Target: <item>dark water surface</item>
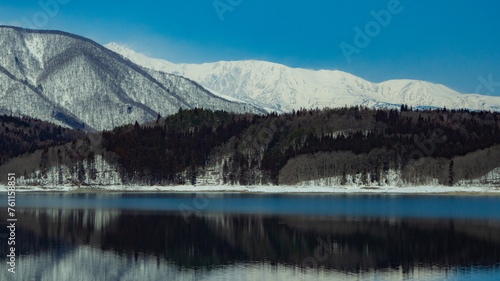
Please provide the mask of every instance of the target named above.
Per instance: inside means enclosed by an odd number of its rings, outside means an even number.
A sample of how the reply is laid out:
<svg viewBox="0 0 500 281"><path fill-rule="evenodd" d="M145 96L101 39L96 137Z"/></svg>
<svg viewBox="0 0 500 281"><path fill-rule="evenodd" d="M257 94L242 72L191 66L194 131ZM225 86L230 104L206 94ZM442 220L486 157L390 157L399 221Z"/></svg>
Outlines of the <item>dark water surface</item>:
<svg viewBox="0 0 500 281"><path fill-rule="evenodd" d="M5 210L0 213L0 252L3 266L0 280L269 280L500 280L500 197L459 196L347 195L292 195L213 193L207 194L151 193L30 193L18 194L16 210L18 220L16 226L16 275L7 272L7 194L0 194L0 206Z"/></svg>

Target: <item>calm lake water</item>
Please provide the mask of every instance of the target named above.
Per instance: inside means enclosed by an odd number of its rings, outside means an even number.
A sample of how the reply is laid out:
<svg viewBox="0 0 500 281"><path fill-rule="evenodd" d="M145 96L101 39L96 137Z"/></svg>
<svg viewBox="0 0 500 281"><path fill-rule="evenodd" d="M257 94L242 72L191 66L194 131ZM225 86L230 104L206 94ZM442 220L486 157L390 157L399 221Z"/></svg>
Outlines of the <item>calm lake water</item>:
<svg viewBox="0 0 500 281"><path fill-rule="evenodd" d="M220 193L198 194L156 193L17 193L16 274L7 273L7 194L0 194L0 206L5 210L0 213L0 252L3 265L0 280L259 280L500 280L500 197L455 196L353 195L310 195L242 194Z"/></svg>

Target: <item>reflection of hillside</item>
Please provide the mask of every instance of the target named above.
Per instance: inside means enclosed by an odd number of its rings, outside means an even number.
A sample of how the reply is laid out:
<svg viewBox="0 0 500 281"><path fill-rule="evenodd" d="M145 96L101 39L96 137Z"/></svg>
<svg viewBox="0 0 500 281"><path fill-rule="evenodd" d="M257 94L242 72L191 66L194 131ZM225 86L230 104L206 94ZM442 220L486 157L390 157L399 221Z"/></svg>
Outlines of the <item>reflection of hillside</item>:
<svg viewBox="0 0 500 281"><path fill-rule="evenodd" d="M383 240L387 238L388 230L397 226L401 227L403 226L411 228L419 229L423 231L444 231L451 229L459 233L463 233L481 240L490 240L496 244L500 244L500 236L496 234L500 233L500 221L451 220L447 219L403 219L355 218L338 218L335 220L342 225L332 230L332 226L338 226L338 224L332 224L332 219L327 217L317 217L313 220L309 217L295 217L291 218L283 218L282 222L295 229L306 231L313 231L319 235L327 235L333 233L348 235L361 232L370 232L373 236L381 235ZM374 229L375 224L381 226L378 230Z"/></svg>
<svg viewBox="0 0 500 281"><path fill-rule="evenodd" d="M80 246L60 256L44 253L37 256L32 255L21 257L18 262L18 268L23 269L14 276L6 271L0 272L0 280L59 280L83 281L94 280L119 281L151 281L164 280L189 281L204 280L208 281L231 280L284 280L291 281L296 280L335 281L361 280L464 280L463 276L468 276L467 269L417 268L409 272L404 272L399 268L394 268L378 271L374 270L356 273L331 270L325 268L303 269L291 265L273 264L269 262L253 263L235 263L228 266L219 266L208 269L204 268L190 268L180 267L174 263L159 259L153 256L139 255L134 258L85 246ZM484 273L488 280L495 280L499 273L497 268Z"/></svg>
<svg viewBox="0 0 500 281"><path fill-rule="evenodd" d="M55 256L59 256L65 252L70 250L73 245L79 245L83 244L96 246L101 245L101 239L103 231L109 231L108 226L120 212L111 210L91 210L57 209L17 209L17 215L16 232L17 248L18 252L24 255L37 255L41 253L48 252ZM6 221L6 216L2 213L0 217L2 222ZM7 248L0 248L0 254L4 254ZM0 227L5 227L1 223Z"/></svg>
<svg viewBox="0 0 500 281"><path fill-rule="evenodd" d="M204 266L210 267L234 263L239 261L260 263L265 262L303 266L305 259L323 256L325 261L318 261L319 266L345 271L378 269L400 267L407 270L423 266L467 266L473 264L493 265L500 262L500 223L492 221L402 219L355 219L324 217L320 218L283 216L278 217L210 214L191 216L188 223L179 213L126 212L102 210L18 210L19 223L18 236L22 253L27 254L62 251L77 246L87 245L136 258L144 254L156 256L159 262L167 260L181 266L193 267ZM6 217L0 217L3 222Z"/></svg>

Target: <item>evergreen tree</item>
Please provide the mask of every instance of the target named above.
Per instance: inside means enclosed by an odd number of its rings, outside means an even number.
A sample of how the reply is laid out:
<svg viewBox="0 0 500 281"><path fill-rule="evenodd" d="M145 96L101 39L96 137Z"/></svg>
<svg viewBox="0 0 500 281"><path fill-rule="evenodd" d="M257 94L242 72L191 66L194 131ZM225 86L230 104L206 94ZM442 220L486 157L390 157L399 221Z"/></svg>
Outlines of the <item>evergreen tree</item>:
<svg viewBox="0 0 500 281"><path fill-rule="evenodd" d="M449 186L453 186L455 177L453 169L454 169L454 161L452 160L451 159L449 163L448 174L448 184Z"/></svg>

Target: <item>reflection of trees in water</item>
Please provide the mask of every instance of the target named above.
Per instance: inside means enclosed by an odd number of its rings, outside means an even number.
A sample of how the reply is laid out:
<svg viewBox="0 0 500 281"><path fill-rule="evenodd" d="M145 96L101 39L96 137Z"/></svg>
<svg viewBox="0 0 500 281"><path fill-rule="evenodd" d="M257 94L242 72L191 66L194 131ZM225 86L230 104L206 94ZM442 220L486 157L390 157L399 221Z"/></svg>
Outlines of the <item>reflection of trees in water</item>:
<svg viewBox="0 0 500 281"><path fill-rule="evenodd" d="M209 214L191 217L189 225L180 214L108 211L104 210L51 210L23 211L18 212L19 226L17 237L21 253L35 254L41 251L58 252L75 245L86 245L135 257L145 254L156 256L160 260L165 259L181 266L193 267L222 265L240 261L247 262L258 262L283 263L301 266L306 258L316 259L319 266L350 271L401 267L405 270L422 266L467 266L475 264L492 265L500 262L500 223L491 221L402 219L370 219L324 218L282 216L276 217L237 215Z"/></svg>

